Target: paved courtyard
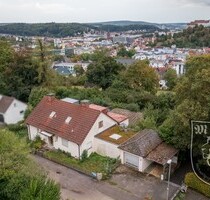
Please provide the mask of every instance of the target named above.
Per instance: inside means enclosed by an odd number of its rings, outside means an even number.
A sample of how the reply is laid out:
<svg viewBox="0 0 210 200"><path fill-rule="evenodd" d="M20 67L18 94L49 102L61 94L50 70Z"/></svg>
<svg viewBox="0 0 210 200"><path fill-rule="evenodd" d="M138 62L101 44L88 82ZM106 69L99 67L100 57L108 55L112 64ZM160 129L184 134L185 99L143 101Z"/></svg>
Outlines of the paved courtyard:
<svg viewBox="0 0 210 200"><path fill-rule="evenodd" d="M114 174L112 178L107 181L103 181L99 182L89 177L79 173L75 171L52 162L43 158L37 156L33 156L36 162L41 166L48 172L48 176L53 179L60 184L61 188L61 195L63 200L126 200L144 200L152 198L152 200L166 200L166 191L167 183L159 180L153 177L146 177L138 173L133 172L131 173L118 173ZM176 190L178 186L170 185L170 196L172 196Z"/></svg>

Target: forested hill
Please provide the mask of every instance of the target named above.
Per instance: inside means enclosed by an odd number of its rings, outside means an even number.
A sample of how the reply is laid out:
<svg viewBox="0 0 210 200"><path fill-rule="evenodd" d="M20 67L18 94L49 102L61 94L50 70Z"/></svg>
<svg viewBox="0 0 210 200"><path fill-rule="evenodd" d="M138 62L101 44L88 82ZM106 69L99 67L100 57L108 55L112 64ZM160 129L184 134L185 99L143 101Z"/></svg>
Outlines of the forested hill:
<svg viewBox="0 0 210 200"><path fill-rule="evenodd" d="M93 28L95 27L86 24L72 23L38 23L34 24L22 23L12 23L8 24L0 26L0 33L3 34L8 34L26 36L42 36L57 37L61 37L72 36L76 34L77 33L82 33L85 31L90 30L88 29Z"/></svg>
<svg viewBox="0 0 210 200"><path fill-rule="evenodd" d="M170 35L164 36L166 35L159 36L156 41L154 45L157 46L161 45L164 46L170 46L173 44L174 44L178 47L183 48L191 48L206 47L210 47L210 28L207 28L201 25L200 26L196 26L192 28L193 27L188 27L188 28L183 30L182 32L174 34L173 37Z"/></svg>
<svg viewBox="0 0 210 200"><path fill-rule="evenodd" d="M161 29L159 28L155 25L139 24L134 24L122 26L123 25L108 25L110 24L104 25L102 24L97 27L98 29L103 31L118 32L133 30L143 30L147 32L153 32L159 30Z"/></svg>
<svg viewBox="0 0 210 200"><path fill-rule="evenodd" d="M1 24L0 27L0 34L9 34L13 35L30 36L40 36L59 37L74 36L75 34L82 33L91 29L105 31L114 31L119 32L117 31L137 30L145 30L150 32L151 31L158 30L157 26L151 25L131 25L123 26L107 25L95 26L90 24L70 23L38 23L34 24L20 23L11 23L9 24Z"/></svg>

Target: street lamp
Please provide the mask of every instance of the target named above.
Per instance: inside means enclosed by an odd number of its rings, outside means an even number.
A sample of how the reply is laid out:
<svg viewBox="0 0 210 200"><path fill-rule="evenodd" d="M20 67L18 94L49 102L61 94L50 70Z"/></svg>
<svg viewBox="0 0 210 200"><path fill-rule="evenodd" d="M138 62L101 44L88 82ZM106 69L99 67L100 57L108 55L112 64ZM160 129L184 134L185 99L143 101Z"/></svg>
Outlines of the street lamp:
<svg viewBox="0 0 210 200"><path fill-rule="evenodd" d="M169 171L168 176L167 189L167 200L169 199L169 183L170 179L171 167L172 160L170 158L167 162L168 165L169 163Z"/></svg>

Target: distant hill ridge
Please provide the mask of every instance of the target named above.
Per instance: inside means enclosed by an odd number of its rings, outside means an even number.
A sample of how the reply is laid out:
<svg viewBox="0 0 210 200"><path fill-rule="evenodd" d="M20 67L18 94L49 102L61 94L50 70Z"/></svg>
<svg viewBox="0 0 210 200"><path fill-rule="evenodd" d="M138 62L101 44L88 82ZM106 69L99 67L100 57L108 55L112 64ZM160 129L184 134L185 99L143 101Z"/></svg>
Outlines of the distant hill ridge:
<svg viewBox="0 0 210 200"><path fill-rule="evenodd" d="M39 36L58 37L62 37L73 36L76 34L82 33L91 29L95 30L119 32L131 30L145 30L149 32L153 32L161 29L162 24L151 23L142 21L133 21L123 20L121 21L100 22L92 23L38 23L1 23L0 26L0 34L6 34L26 36ZM176 24L171 24L165 25L167 29L167 26L180 26L184 25L178 23Z"/></svg>

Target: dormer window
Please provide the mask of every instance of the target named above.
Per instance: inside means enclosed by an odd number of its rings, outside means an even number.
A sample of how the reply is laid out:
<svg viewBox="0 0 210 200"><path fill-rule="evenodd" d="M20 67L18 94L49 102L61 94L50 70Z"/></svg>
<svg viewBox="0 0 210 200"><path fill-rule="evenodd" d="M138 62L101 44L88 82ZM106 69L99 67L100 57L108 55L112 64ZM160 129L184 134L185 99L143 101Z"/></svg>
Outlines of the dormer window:
<svg viewBox="0 0 210 200"><path fill-rule="evenodd" d="M65 124L69 124L72 118L69 116L68 116L65 121Z"/></svg>
<svg viewBox="0 0 210 200"><path fill-rule="evenodd" d="M50 119L51 117L51 119L56 116L56 112L54 111L53 110L49 116Z"/></svg>

